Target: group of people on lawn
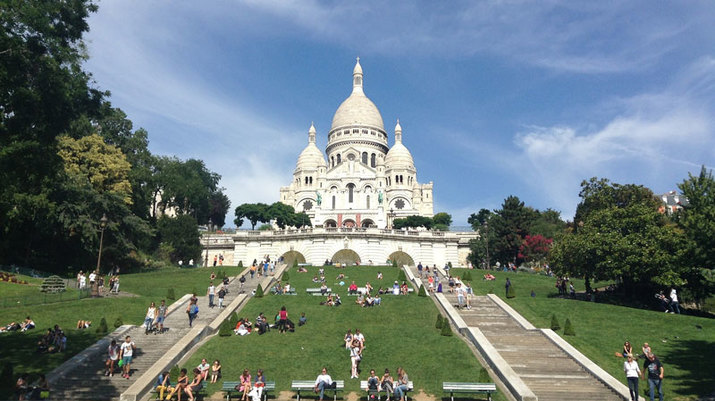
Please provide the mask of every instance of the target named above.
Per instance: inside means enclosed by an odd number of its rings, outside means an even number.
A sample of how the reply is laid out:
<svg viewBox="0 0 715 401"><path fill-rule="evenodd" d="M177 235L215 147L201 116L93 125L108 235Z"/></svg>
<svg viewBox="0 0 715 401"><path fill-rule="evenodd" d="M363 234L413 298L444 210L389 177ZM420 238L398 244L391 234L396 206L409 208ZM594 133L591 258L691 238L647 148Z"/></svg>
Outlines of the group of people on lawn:
<svg viewBox="0 0 715 401"><path fill-rule="evenodd" d="M203 388L204 384L207 380L211 383L216 383L221 377L221 371L222 367L220 361L216 359L210 366L205 358L204 358L198 366L192 370L193 379L189 379L187 368L182 368L180 372L175 386L172 385L169 372L163 372L157 379L155 386L155 390L159 396L159 400L170 400L176 393L178 401L181 401L184 394L188 397L188 401L193 401L199 391ZM266 381L261 368L257 370L255 378L252 377L248 369L245 368L239 379L239 383L235 388L241 395L241 401L260 401Z"/></svg>
<svg viewBox="0 0 715 401"><path fill-rule="evenodd" d="M615 354L626 359L623 365L624 372L625 372L632 401L637 401L639 394L639 379L646 379L645 372L647 372L647 379L649 386L649 392L650 400L654 401L655 397L655 390L657 389L660 401L663 401L664 397L662 389L662 381L664 377L664 369L662 364L652 351L651 347L648 343L644 343L641 354L637 356L634 353L633 348L630 342L626 340L622 353ZM644 358L643 370L640 369L637 360L639 358Z"/></svg>

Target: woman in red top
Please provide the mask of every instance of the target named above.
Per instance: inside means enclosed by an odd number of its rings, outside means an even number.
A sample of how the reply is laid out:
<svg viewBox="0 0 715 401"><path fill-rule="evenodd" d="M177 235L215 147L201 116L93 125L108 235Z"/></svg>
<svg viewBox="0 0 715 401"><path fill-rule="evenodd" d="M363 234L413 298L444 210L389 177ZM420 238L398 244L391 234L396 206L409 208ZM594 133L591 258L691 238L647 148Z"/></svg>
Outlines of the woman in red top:
<svg viewBox="0 0 715 401"><path fill-rule="evenodd" d="M284 307L283 305L279 313L279 323L278 321L279 328L279 332L284 333L286 332L286 326L288 315L285 305Z"/></svg>

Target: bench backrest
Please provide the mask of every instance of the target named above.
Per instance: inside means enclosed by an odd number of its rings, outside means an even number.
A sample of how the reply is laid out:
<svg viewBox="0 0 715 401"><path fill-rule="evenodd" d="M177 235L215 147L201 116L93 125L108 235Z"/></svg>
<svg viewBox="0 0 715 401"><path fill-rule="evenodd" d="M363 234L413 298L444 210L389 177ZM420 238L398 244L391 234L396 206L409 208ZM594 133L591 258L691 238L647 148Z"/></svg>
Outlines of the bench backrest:
<svg viewBox="0 0 715 401"><path fill-rule="evenodd" d="M314 388L315 386L315 381L313 380L293 380L291 386L293 388ZM343 389L344 387L344 380L333 380L336 384L336 389Z"/></svg>
<svg viewBox="0 0 715 401"><path fill-rule="evenodd" d="M368 382L367 380L364 380L360 381L360 388L363 390L367 391L368 389ZM408 381L407 387L411 390L415 388L414 387L413 381ZM378 390L380 390L380 388L378 385ZM379 380L380 380L379 376L378 379Z"/></svg>
<svg viewBox="0 0 715 401"><path fill-rule="evenodd" d="M493 383L476 383L454 382L443 382L443 390L460 390L483 391L495 391L497 386Z"/></svg>
<svg viewBox="0 0 715 401"><path fill-rule="evenodd" d="M240 381L224 381L222 386L222 390L224 391L228 390L233 389L237 386L240 385ZM264 391L267 390L275 390L275 381L266 381L265 384Z"/></svg>

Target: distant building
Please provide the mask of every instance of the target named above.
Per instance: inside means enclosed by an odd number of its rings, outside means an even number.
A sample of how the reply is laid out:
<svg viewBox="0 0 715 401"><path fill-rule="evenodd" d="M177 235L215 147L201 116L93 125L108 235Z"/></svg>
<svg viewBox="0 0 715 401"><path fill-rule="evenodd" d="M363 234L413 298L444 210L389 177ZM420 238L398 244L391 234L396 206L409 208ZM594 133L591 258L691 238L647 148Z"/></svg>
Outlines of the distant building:
<svg viewBox="0 0 715 401"><path fill-rule="evenodd" d="M388 147L388 136L379 110L363 91L363 71L358 59L353 72L351 95L338 107L334 115L326 149L327 159L316 145L316 130L312 123L308 132L308 144L298 158L291 185L280 188L280 201L293 207L298 212L304 212L309 215L313 226L334 227L390 227L394 219L415 215L433 217L433 183L420 184L417 180L417 173L413 157L402 141L402 128L398 120L394 130L394 143L392 147Z"/></svg>
<svg viewBox="0 0 715 401"><path fill-rule="evenodd" d="M688 205L689 203L687 198L673 190L658 196L662 203L659 208L659 212L661 213L670 215L682 209L683 207Z"/></svg>

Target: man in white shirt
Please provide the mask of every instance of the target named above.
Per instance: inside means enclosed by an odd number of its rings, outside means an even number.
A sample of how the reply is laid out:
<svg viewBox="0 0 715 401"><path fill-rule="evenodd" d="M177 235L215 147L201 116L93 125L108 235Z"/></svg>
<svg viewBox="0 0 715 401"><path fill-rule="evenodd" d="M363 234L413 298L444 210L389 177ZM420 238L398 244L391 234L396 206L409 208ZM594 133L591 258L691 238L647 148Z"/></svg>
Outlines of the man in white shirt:
<svg viewBox="0 0 715 401"><path fill-rule="evenodd" d="M457 295L458 303L458 308L460 309L465 306L466 302L465 301L465 288L463 287L461 282L457 282L455 291Z"/></svg>
<svg viewBox="0 0 715 401"><path fill-rule="evenodd" d="M121 344L120 351L120 358L123 364L123 377L129 380L130 367L132 359L133 352L136 348L134 342L132 341L130 336L126 336L125 342Z"/></svg>
<svg viewBox="0 0 715 401"><path fill-rule="evenodd" d="M208 286L207 294L209 298L209 307L214 307L214 299L216 291L214 284L211 281L209 288Z"/></svg>
<svg viewBox="0 0 715 401"><path fill-rule="evenodd" d="M670 293L671 303L671 307L675 313L680 314L679 303L677 295L675 288L672 288Z"/></svg>
<svg viewBox="0 0 715 401"><path fill-rule="evenodd" d="M324 367L320 375L316 378L315 385L315 392L320 393L319 397L319 401L323 401L324 395L324 391L326 388L330 389L333 382L331 376L327 372L327 368Z"/></svg>

